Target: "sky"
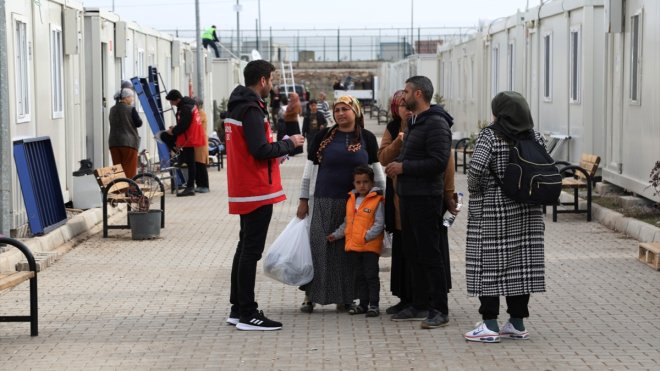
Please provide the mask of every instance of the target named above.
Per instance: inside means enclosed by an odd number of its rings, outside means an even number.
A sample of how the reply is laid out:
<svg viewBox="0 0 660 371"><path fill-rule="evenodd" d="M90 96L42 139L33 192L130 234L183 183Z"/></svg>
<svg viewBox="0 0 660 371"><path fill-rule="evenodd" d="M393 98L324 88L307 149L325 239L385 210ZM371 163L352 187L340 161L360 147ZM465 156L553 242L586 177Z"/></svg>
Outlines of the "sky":
<svg viewBox="0 0 660 371"><path fill-rule="evenodd" d="M240 8L240 27L255 29L255 24L259 16L259 2L261 10L261 28L264 33L268 28L278 29L397 28L410 28L412 15L413 27L450 27L477 26L480 20L491 20L515 14L518 9L524 11L527 4L531 7L537 6L541 0L457 0L451 1L433 0L296 0L239 0ZM96 7L111 10L114 2L115 11L123 20L130 21L159 30L184 29L195 29L195 0L80 0L85 7ZM201 29L213 24L220 29L236 29L236 0L199 0Z"/></svg>

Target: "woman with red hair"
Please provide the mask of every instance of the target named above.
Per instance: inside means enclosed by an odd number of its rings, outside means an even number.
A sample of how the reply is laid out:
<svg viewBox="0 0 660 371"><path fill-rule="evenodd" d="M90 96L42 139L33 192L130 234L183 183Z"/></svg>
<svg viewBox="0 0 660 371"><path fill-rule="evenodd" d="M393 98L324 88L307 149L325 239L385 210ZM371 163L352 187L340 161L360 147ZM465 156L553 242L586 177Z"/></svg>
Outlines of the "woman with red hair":
<svg viewBox="0 0 660 371"><path fill-rule="evenodd" d="M284 118L286 130L286 134L290 136L298 134L301 134L300 126L299 121L299 117L302 113L302 108L301 104L300 99L297 93L293 92L289 94L289 100L288 104L284 113ZM298 147L292 156L296 154L302 153L303 150L302 147Z"/></svg>

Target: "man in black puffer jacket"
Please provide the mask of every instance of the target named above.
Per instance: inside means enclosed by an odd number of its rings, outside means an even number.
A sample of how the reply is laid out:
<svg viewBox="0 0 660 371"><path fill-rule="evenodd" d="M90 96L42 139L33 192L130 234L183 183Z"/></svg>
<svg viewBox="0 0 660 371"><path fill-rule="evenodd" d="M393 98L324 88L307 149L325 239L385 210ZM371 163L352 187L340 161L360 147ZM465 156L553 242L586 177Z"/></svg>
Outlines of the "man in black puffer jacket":
<svg viewBox="0 0 660 371"><path fill-rule="evenodd" d="M429 329L444 326L448 323L447 285L444 269L443 254L440 250L440 245L444 183L444 173L450 156L452 135L450 129L453 122L451 116L439 106L430 104L433 93L432 82L425 76L415 76L406 80L403 100L408 108L413 114L408 128L404 135L404 143L400 154L396 161L387 165L386 172L388 176L397 178L397 194L399 195L404 253L411 266L413 305L392 316L394 321L413 320L422 320L421 328Z"/></svg>

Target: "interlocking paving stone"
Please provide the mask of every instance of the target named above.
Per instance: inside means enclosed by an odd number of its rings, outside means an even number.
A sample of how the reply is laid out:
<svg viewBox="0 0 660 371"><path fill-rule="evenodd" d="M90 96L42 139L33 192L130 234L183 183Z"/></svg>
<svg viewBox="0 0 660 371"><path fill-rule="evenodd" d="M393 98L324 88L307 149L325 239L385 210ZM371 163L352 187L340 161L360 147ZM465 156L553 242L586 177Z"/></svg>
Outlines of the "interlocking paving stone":
<svg viewBox="0 0 660 371"><path fill-rule="evenodd" d="M373 319L336 312L334 306L317 306L312 315L299 312L303 292L264 277L258 267L256 297L268 316L284 322L283 330L275 332L241 332L224 323L229 310L230 269L238 233L238 217L227 215L226 172L210 168L211 193L179 199L168 193L167 224L158 240L131 241L130 231L112 230L106 240L98 234L87 240L39 274L40 336L31 338L28 323L0 323L0 370L177 369L318 370L352 369L359 370L481 370L537 369L541 370L660 369L659 273L636 261L637 242L593 222L587 223L583 215L562 215L558 223L551 223L551 213L546 218L547 293L533 295L530 304L531 317L525 322L532 336L528 341L503 340L500 344L466 343L461 335L478 322L478 299L467 297L465 289L465 258L466 210L459 216L449 233L454 287L449 297L450 323L445 329L421 330L418 322L393 322L385 315ZM289 200L274 207L267 247L296 213L299 183L305 160L301 154L282 165L283 182ZM24 284L0 295L1 315L27 313L28 285ZM382 310L397 301L389 292L389 272L380 272ZM457 190L466 192L466 177L457 173ZM380 136L385 128L368 119L367 126ZM390 258L383 258L380 267L389 268ZM500 323L506 320L505 307L501 308Z"/></svg>

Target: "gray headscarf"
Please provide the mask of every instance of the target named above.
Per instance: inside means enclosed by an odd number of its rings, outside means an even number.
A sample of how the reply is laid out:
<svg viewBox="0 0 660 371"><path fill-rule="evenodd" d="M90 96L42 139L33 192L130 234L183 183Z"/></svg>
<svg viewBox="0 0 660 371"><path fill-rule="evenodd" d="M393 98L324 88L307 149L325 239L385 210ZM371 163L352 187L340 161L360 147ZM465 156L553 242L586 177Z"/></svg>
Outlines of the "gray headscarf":
<svg viewBox="0 0 660 371"><path fill-rule="evenodd" d="M502 130L507 134L515 137L529 132L534 126L529 107L524 97L519 93L512 91L505 91L497 94L493 99L491 103L492 113L496 117L495 126Z"/></svg>

